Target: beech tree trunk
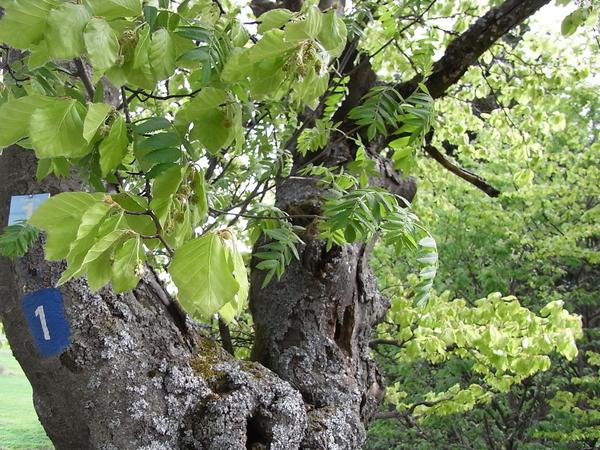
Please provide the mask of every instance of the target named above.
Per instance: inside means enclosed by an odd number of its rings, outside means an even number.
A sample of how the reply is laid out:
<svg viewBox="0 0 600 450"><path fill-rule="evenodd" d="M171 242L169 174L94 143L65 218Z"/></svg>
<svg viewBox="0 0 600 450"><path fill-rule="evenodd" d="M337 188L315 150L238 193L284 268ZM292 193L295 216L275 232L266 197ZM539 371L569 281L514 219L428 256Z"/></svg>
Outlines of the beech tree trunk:
<svg viewBox="0 0 600 450"><path fill-rule="evenodd" d="M163 304L150 275L131 293L116 295L108 289L93 294L83 279L75 280L61 287L67 319L71 330L71 344L65 353L43 359L36 350L21 308L21 300L26 294L54 286L64 268L63 263L45 262L41 242L24 257L14 260L0 259L1 288L0 317L13 352L32 384L34 404L42 425L57 449L73 450L96 449L228 449L267 448L284 450L299 448L306 426L306 412L301 395L286 382L259 364L236 360L207 337L188 318L185 328ZM11 194L54 193L78 188L76 183L51 178L40 185L34 182L35 162L32 152L16 147L5 149L0 159L0 222L6 223Z"/></svg>

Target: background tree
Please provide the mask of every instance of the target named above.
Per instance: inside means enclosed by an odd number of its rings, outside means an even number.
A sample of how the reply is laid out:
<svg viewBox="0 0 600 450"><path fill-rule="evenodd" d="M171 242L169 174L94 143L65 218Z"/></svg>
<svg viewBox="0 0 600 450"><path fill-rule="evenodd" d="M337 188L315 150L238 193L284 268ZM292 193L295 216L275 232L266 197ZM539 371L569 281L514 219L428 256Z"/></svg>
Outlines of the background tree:
<svg viewBox="0 0 600 450"><path fill-rule="evenodd" d="M516 45L506 40L494 46L487 59L462 79L471 89L457 89L456 95L438 103L440 114L466 115L447 131L456 143L465 125L478 133L475 140L448 149L461 164L493 181L503 194L496 200L486 200L469 185L434 170L433 160L420 159L418 170L422 179L414 208L438 239L440 259L436 288L447 296L474 299L495 291L517 296L528 307L537 312L550 301L563 301L567 309L582 316L584 335L578 344L580 354L570 363L554 358L550 371L526 378L519 384L461 414L464 405L457 405L452 395L432 408L381 414L391 418L372 428L369 448L402 448L417 445L422 448L594 448L598 441L598 296L597 283L598 257L596 212L598 203L598 108L595 81L597 56L560 37L557 24L547 33L527 34ZM421 402L428 392L443 392L456 383L463 386L482 380L473 370L472 362L449 356L443 364L433 364L416 355L405 365L398 365L398 340L392 340L393 324L381 326L377 349L383 371L407 396L404 403ZM388 263L395 258L390 250L381 246L376 252L376 271L386 294L401 297L407 288L402 281L411 268ZM595 31L588 29L577 34L581 43L594 37ZM529 60L537 47L548 50L535 61ZM487 113L481 110L482 103L494 105ZM538 22L535 29L544 29Z"/></svg>
<svg viewBox="0 0 600 450"><path fill-rule="evenodd" d="M368 264L371 242L379 235L398 251L417 250L420 271L415 302L440 314L444 305L429 293L437 265L436 243L414 215L405 209L416 192L415 180L404 175L421 145L443 165L493 196L499 193L484 180L449 161L434 145L445 142L444 122L434 122L433 101L443 97L492 46L550 0L461 3L416 0L398 3L360 2L346 7L342 2L251 2L256 24L232 5L202 1L85 0L83 4L53 0L3 0L0 24L5 86L1 111L0 145L8 147L0 159L3 184L0 194L4 222L11 194L53 193L28 222L6 230L2 251L18 259L2 261L4 298L0 312L12 349L34 387L34 401L42 423L57 448L359 448L365 440L365 429L384 396L383 382L370 355L371 328L383 319L390 302L379 292ZM533 346L536 365L524 369L522 362L531 350L513 349L503 362L487 357L480 369L489 385L463 390L476 403L504 383L509 387L548 367L546 354L554 350L573 359L580 321L553 302L536 317L513 300L492 296L480 303L482 311L505 306L539 327L516 329L510 320L488 321L474 331L486 336L496 329L510 333L510 342L547 335L546 345ZM59 284L71 330L71 346L59 356L39 358L19 308L21 295ZM248 293L255 332L252 362L236 359L216 344L188 314L205 321L218 314L222 343L230 350L227 325L245 308ZM472 354L490 346L490 341L474 339L446 343ZM253 247L250 284L247 279L242 243ZM460 17L450 33L438 29L438 17ZM389 69L407 53L411 68L396 75ZM591 11L583 4L566 31L582 23ZM415 314L410 302L392 312L401 321ZM45 255L34 241L34 226L45 231Z"/></svg>

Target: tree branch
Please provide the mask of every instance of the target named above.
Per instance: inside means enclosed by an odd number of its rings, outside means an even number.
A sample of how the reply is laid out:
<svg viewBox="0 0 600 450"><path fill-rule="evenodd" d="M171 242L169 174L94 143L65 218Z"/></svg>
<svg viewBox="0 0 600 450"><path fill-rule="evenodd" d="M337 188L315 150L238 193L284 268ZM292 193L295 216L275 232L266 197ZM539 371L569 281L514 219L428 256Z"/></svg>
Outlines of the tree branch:
<svg viewBox="0 0 600 450"><path fill-rule="evenodd" d="M93 101L95 94L95 89L91 81L84 64L81 58L75 58L74 62L77 69L77 74L82 81L88 95L90 101Z"/></svg>
<svg viewBox="0 0 600 450"><path fill-rule="evenodd" d="M424 147L425 152L445 168L452 173L475 186L484 192L489 196L494 198L499 196L501 192L490 184L484 179L478 175L470 171L459 166L451 161L435 147L431 144L432 132L427 135Z"/></svg>
<svg viewBox="0 0 600 450"><path fill-rule="evenodd" d="M506 0L503 4L490 10L463 33L449 44L443 57L434 64L433 73L426 79L425 84L433 98L439 98L444 96L448 88L460 80L469 67L473 65L494 43L511 29L521 23L547 4L551 0ZM418 82L422 80L418 76L402 84L399 91L404 95L409 94L416 89Z"/></svg>

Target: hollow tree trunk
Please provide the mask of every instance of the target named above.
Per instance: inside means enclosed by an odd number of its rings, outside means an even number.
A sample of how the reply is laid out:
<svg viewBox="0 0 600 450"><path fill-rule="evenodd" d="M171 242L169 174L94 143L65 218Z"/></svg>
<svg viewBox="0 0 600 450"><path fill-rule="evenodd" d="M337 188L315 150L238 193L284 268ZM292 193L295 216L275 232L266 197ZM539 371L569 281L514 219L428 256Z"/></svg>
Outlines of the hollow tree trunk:
<svg viewBox="0 0 600 450"><path fill-rule="evenodd" d="M301 395L287 383L259 364L235 360L209 339L194 331L184 332L157 296L156 283L147 278L131 293L116 295L107 289L92 294L84 280L72 281L61 287L66 315L71 331L71 346L59 356L44 358L38 354L28 330L20 301L26 294L54 286L64 266L60 263L45 261L41 244L37 244L25 257L14 260L0 258L0 317L13 352L32 384L34 404L41 422L57 449L239 449L254 448L289 449L298 448L306 427L306 415ZM0 223L6 224L10 195L46 192L56 193L77 188L72 181L49 179L41 185L34 182L35 160L30 151L12 146L0 156ZM188 328L195 328L189 320Z"/></svg>
<svg viewBox="0 0 600 450"><path fill-rule="evenodd" d="M370 245L362 242L326 249L326 242L316 237L313 223L302 223L308 231L302 235L304 244L298 248L300 259L289 265L280 281L272 281L266 289L261 288L263 274L257 270L252 271L250 305L256 332L253 358L271 369L298 389L307 405L308 417L308 430L302 443L302 449L361 449L366 437L366 426L382 400L385 392L381 377L370 355L369 343L375 325L382 320L389 307L389 301L377 290L377 282L368 265ZM277 186L277 206L293 215L319 214L324 191L314 180L301 177L291 177ZM382 176L371 179L370 184L384 186L391 192L412 201L416 191L415 179L391 176L386 162L372 155ZM352 142L338 140L328 153L325 163L335 164L355 150ZM295 165L302 165L302 158L298 158Z"/></svg>

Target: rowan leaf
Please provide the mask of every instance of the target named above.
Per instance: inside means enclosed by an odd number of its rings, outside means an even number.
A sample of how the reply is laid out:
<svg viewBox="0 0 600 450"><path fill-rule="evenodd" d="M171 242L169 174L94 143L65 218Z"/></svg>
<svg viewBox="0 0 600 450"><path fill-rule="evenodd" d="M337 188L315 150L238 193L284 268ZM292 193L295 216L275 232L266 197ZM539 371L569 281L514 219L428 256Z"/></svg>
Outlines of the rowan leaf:
<svg viewBox="0 0 600 450"><path fill-rule="evenodd" d="M30 246L35 242L38 237L38 232L36 228L25 222L23 223L19 223L6 227L0 235L0 255L2 256L14 258L15 257L20 257L26 254Z"/></svg>

